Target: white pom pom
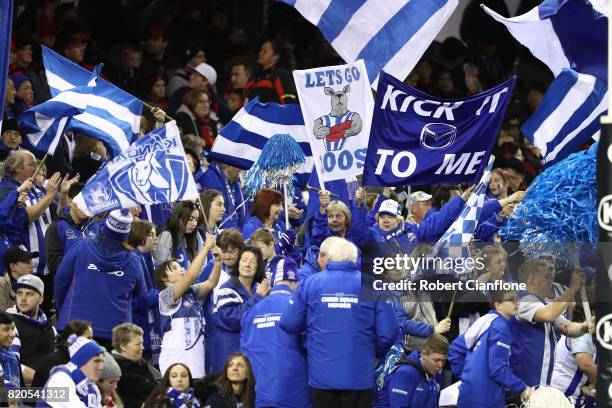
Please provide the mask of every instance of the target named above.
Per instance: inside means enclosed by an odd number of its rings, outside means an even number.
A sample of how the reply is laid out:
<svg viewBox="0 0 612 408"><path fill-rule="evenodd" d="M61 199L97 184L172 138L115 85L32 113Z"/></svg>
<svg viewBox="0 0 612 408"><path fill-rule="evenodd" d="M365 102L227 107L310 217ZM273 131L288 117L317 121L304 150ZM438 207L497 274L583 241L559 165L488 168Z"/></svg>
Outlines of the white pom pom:
<svg viewBox="0 0 612 408"><path fill-rule="evenodd" d="M543 386L535 390L529 399L522 406L522 408L549 408L553 407L558 408L573 408L574 406L565 396L561 391L555 388Z"/></svg>
<svg viewBox="0 0 612 408"><path fill-rule="evenodd" d="M68 337L67 341L69 345L71 345L75 343L77 341L78 337L76 334L72 334Z"/></svg>

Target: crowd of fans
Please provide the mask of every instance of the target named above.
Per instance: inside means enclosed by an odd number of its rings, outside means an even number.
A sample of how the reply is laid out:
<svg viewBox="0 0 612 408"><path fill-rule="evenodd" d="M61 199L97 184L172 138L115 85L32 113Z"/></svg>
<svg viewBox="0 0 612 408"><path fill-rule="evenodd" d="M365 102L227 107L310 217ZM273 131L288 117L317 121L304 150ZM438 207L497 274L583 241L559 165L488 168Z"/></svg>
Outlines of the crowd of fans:
<svg viewBox="0 0 612 408"><path fill-rule="evenodd" d="M560 264L548 257L522 263L516 274L510 272L498 231L541 169L539 151L521 135L520 127L541 101L550 75L479 9L479 0L468 4L461 27L461 40L452 37L432 45L405 82L436 97L457 98L476 94L516 74L519 81L494 151L497 159L474 240L487 244L477 252L486 262L471 274L480 282L524 282L527 292L491 291L450 311L447 302L435 302L430 292L392 291L382 302L365 301L360 295L363 285L361 254L371 242L418 259L438 240L458 216L473 189L462 186L414 186L409 195L387 188L376 191L359 187L348 202L336 200L329 191L301 191L289 198L274 189L262 189L249 201L242 190L240 169L206 159L220 130L247 101L259 96L260 102L299 103L290 70L342 63L329 44L292 9L282 4L267 5L265 27L247 23L254 5L242 7L241 2L165 1L100 2L15 1L15 6L10 64L0 142L3 175L0 184L0 360L5 387L68 387L66 403L44 398L51 407L271 407L437 407L441 389L461 378L459 406L504 406L505 401L526 399L537 385L553 385L578 402L590 403L596 376L593 343L580 307L573 308L573 297L589 277L577 270L566 287L555 281ZM141 135L162 124L166 113L178 122L189 166L201 193L199 200L135 207L89 217L72 201L108 157L104 143L81 134L64 133L56 152L37 170L41 158L21 147L24 136L15 119L25 110L50 98L41 57L41 44L86 68L104 61L103 77L156 108L142 110ZM381 275L385 283L404 280L406 270L390 268ZM504 1L485 1L490 7L508 16ZM517 12L528 11L537 1L524 1ZM285 200L290 224L284 223Z"/></svg>

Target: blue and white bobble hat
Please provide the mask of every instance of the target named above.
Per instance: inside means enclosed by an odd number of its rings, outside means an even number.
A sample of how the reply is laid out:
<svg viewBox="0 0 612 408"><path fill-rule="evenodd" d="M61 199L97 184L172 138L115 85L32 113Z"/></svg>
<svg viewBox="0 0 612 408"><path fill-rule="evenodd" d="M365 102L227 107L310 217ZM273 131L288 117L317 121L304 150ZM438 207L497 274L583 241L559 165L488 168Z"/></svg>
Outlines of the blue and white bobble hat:
<svg viewBox="0 0 612 408"><path fill-rule="evenodd" d="M73 333L68 339L70 359L70 361L78 367L80 367L84 365L97 355L105 352L105 349L96 342L96 341L88 339L84 337L80 337Z"/></svg>
<svg viewBox="0 0 612 408"><path fill-rule="evenodd" d="M298 268L296 262L292 258L281 256L276 256L270 261L271 281L272 287L276 282L285 280L286 281L292 281L296 282L300 280L297 273Z"/></svg>
<svg viewBox="0 0 612 408"><path fill-rule="evenodd" d="M133 221L133 217L128 209L122 209L120 210L115 210L110 212L106 219L104 227L104 235L108 238L122 242L127 240L131 227Z"/></svg>

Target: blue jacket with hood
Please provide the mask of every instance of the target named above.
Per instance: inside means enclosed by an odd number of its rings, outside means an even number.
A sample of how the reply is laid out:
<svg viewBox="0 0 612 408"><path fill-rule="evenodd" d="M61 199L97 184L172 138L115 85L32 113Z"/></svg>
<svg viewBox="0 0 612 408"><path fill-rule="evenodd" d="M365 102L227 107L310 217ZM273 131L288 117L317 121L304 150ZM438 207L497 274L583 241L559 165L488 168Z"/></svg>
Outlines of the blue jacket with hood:
<svg viewBox="0 0 612 408"><path fill-rule="evenodd" d="M420 356L419 352L415 350L408 356L402 357L396 366L386 378L384 385L381 391L378 395L373 407L378 408L437 408L440 394L440 386L433 375L428 373L424 370L420 361Z"/></svg>
<svg viewBox="0 0 612 408"><path fill-rule="evenodd" d="M367 211L365 205L359 206L352 202L349 208L351 215L351 227L346 233L345 238L358 246L366 244L373 241L368 241L368 231L366 223ZM310 246L317 246L319 247L326 238L337 235L328 227L328 219L327 214L321 214L318 210L313 219L313 223L310 238Z"/></svg>
<svg viewBox="0 0 612 408"><path fill-rule="evenodd" d="M457 406L464 408L492 408L505 406L505 390L507 389L515 393L521 393L526 387L525 383L512 372L509 361L512 341L512 332L508 320L497 312L493 310L476 321L465 333L454 340L451 345L449 356L453 374L461 377L461 382Z"/></svg>
<svg viewBox="0 0 612 408"><path fill-rule="evenodd" d="M311 276L320 271L319 265L317 260L320 251L319 247L315 246L310 246L305 255L303 264L297 271L299 277L299 281L302 282L307 278Z"/></svg>
<svg viewBox="0 0 612 408"><path fill-rule="evenodd" d="M71 248L65 255L57 270L54 284L56 305L59 312L57 327L61 331L68 321L77 319L91 321L95 336L105 339L112 339L112 328L119 324L132 321L132 300L144 294L145 290L144 272L139 257L134 253L125 249L120 241L107 238L82 239L74 243Z"/></svg>
<svg viewBox="0 0 612 408"><path fill-rule="evenodd" d="M307 364L301 336L288 334L278 326L278 322L289 304L292 294L291 287L284 285L275 285L268 296L249 309L243 316L241 322L241 350L248 356L252 366L254 374L257 379L255 393L257 407L304 408L311 406L308 384Z"/></svg>
<svg viewBox="0 0 612 408"><path fill-rule="evenodd" d="M362 290L361 281L361 273L353 262L328 262L325 270L310 277L299 285L280 321L280 327L289 333L298 335L306 331L306 339L309 379L309 386L319 389L350 390L362 390L374 388L374 377L373 372L376 358L382 358L396 339L398 332L398 323L390 304L385 302L365 302L359 299Z"/></svg>

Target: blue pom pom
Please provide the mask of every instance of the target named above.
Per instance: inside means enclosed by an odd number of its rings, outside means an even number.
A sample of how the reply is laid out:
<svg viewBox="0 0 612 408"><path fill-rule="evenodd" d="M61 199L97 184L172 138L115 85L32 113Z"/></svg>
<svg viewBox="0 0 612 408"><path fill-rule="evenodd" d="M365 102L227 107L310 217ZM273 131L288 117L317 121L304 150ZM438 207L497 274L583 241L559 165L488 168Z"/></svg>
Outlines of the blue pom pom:
<svg viewBox="0 0 612 408"><path fill-rule="evenodd" d="M500 233L504 241L520 241L521 251L529 258L534 257L543 252L571 258L572 245L558 245L560 244L593 243L598 241L596 214L597 191L596 184L596 143L589 150L575 153L539 174L527 190L524 201L517 206Z"/></svg>
<svg viewBox="0 0 612 408"><path fill-rule="evenodd" d="M279 134L271 137L266 143L258 160L246 174L245 181L246 190L249 195L255 194L259 190L264 187L282 189L286 183L289 189L289 194L293 195L293 182L294 174L305 162L305 156L299 144L289 134Z"/></svg>

